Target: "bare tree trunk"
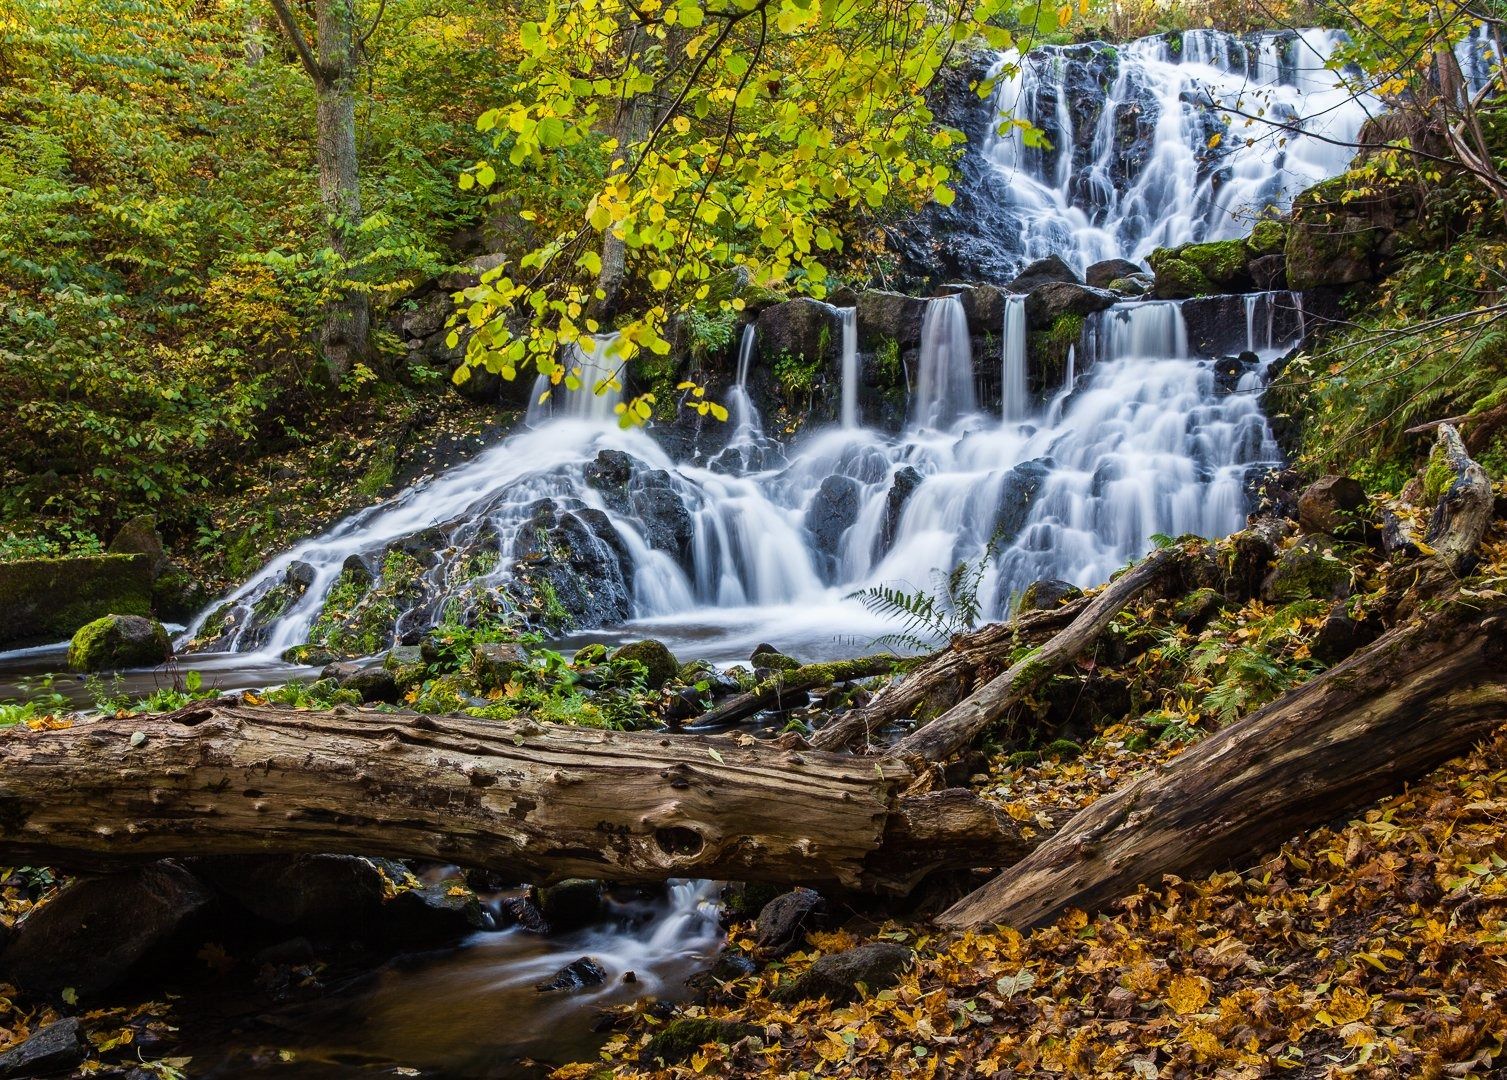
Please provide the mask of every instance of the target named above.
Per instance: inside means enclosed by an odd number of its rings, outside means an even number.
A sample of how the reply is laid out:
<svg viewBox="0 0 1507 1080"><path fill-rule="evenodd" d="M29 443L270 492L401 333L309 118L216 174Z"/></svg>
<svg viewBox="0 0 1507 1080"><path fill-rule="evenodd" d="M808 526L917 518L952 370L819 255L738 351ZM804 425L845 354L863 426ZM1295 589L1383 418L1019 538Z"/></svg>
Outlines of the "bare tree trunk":
<svg viewBox="0 0 1507 1080"><path fill-rule="evenodd" d="M1098 909L1167 874L1194 876L1233 862L1242 866L1294 835L1384 795L1463 752L1502 723L1507 707L1507 604L1497 600L1488 607L1456 598L1447 608L1388 634L1338 667L1209 738L1176 759L1083 810L1037 850L946 911L939 921L954 929L1001 923L1022 929L1053 919L1069 908Z"/></svg>
<svg viewBox="0 0 1507 1080"><path fill-rule="evenodd" d="M1489 478L1480 465L1470 458L1456 429L1448 423L1439 425L1435 450L1451 473L1450 485L1441 493L1432 516L1427 537L1445 568L1452 574L1463 573L1472 561L1493 516L1494 497Z"/></svg>
<svg viewBox="0 0 1507 1080"><path fill-rule="evenodd" d="M907 795L918 776L903 762L738 745L726 738L609 731L453 716L396 715L342 708L322 713L201 703L169 715L111 718L52 732L11 731L0 742L0 858L79 868L102 868L172 856L331 852L432 859L499 870L526 881L592 876L627 882L686 877L777 882L905 894L932 870L1007 865L1030 849L1015 821L965 790Z"/></svg>
<svg viewBox="0 0 1507 1080"><path fill-rule="evenodd" d="M359 184L354 95L359 46L353 0L316 0L316 45L312 50L285 0L271 0L280 24L315 86L316 98L316 150L321 198L325 210L330 248L342 262L356 253L356 238L363 216ZM370 307L367 295L349 277L325 306L320 341L331 380L338 382L354 364L369 355Z"/></svg>

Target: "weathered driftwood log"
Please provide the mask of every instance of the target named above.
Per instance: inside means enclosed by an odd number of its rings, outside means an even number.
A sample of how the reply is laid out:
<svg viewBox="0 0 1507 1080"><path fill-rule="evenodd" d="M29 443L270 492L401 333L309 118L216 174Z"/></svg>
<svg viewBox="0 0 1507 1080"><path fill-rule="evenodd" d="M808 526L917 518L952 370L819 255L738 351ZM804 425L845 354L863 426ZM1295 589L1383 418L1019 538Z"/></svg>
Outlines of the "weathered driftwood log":
<svg viewBox="0 0 1507 1080"><path fill-rule="evenodd" d="M1184 557L1180 547L1159 548L1112 582L1078 613L1071 623L1043 645L940 716L900 740L891 751L896 757L916 756L939 762L967 748L1005 715L1008 710L1087 649L1097 640L1117 614L1157 583Z"/></svg>
<svg viewBox="0 0 1507 1080"><path fill-rule="evenodd" d="M751 690L730 698L695 719L697 725L707 725L736 722L768 709L799 707L807 703L807 694L814 689L876 676L893 671L898 661L896 656L881 655L850 660L805 665L787 672L781 672L761 682Z"/></svg>
<svg viewBox="0 0 1507 1080"><path fill-rule="evenodd" d="M13 730L0 738L0 860L96 869L168 856L332 852L432 859L495 869L530 882L577 876L633 881L686 877L763 881L903 893L934 869L1006 865L1028 850L1014 821L966 792L908 797L915 773L899 761L738 746L726 738L619 732L453 716L407 716L348 709L311 712L202 703L168 715L113 718L56 731Z"/></svg>
<svg viewBox="0 0 1507 1080"><path fill-rule="evenodd" d="M1455 428L1447 423L1439 425L1434 455L1450 470L1451 478L1435 506L1426 538L1446 568L1454 574L1465 572L1489 526L1493 513L1494 498L1489 478L1480 465L1470 458ZM1435 467L1431 458L1430 470Z"/></svg>
<svg viewBox="0 0 1507 1080"><path fill-rule="evenodd" d="M1044 641L1067 625L1092 601L1084 596L1054 609L1023 612L1007 622L990 624L975 631L955 636L946 649L918 662L901 680L885 688L867 706L842 713L814 734L810 743L821 750L838 751L857 743L867 743L873 734L891 725L914 717L923 706L938 713L958 703L972 691L980 669L997 665L1001 656L1022 645Z"/></svg>
<svg viewBox="0 0 1507 1080"><path fill-rule="evenodd" d="M1037 850L946 911L939 921L953 929L999 923L1024 928L1052 919L1070 907L1094 910L1168 874L1196 875L1230 863L1246 864L1294 834L1384 795L1469 748L1507 718L1507 603L1456 600L1390 633L1329 672L1209 738L1166 765L1086 808Z"/></svg>

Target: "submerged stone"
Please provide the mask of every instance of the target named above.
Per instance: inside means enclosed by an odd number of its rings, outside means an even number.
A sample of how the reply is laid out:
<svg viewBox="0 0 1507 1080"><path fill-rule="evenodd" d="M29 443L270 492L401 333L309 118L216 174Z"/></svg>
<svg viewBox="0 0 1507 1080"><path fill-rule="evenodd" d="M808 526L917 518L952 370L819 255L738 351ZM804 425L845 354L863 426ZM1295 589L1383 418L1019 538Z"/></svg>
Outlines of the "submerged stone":
<svg viewBox="0 0 1507 1080"><path fill-rule="evenodd" d="M600 985L606 978L606 972L596 960L590 957L581 957L562 968L549 979L537 984L535 988L540 993L580 990L592 986Z"/></svg>

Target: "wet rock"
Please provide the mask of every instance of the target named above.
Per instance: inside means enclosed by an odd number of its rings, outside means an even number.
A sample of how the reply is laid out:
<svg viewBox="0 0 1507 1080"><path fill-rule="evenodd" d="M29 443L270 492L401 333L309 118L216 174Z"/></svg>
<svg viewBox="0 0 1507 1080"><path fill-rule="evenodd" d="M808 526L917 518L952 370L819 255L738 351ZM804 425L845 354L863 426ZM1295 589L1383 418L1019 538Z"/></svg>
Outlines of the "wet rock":
<svg viewBox="0 0 1507 1080"><path fill-rule="evenodd" d="M0 977L29 992L54 992L70 986L82 994L96 994L121 982L211 902L211 895L199 878L175 861L164 861L113 875L78 879L21 921L0 959Z"/></svg>
<svg viewBox="0 0 1507 1080"><path fill-rule="evenodd" d="M1352 478L1327 474L1304 489L1297 499L1298 521L1304 532L1341 536L1359 532L1360 517L1368 508L1368 499L1363 484Z"/></svg>
<svg viewBox="0 0 1507 1080"><path fill-rule="evenodd" d="M212 597L199 580L178 564L168 561L153 583L151 597L152 609L162 619L179 622L187 622L203 608Z"/></svg>
<svg viewBox="0 0 1507 1080"><path fill-rule="evenodd" d="M1302 481L1300 474L1291 469L1254 466L1243 476L1242 489L1252 517L1270 517L1295 518L1297 513L1298 488Z"/></svg>
<svg viewBox="0 0 1507 1080"><path fill-rule="evenodd" d="M920 346L920 328L926 301L920 298L889 291L869 290L858 294L856 307L860 348L868 350L879 348L887 342L895 342L902 351Z"/></svg>
<svg viewBox="0 0 1507 1080"><path fill-rule="evenodd" d="M778 673L792 671L802 666L800 661L783 653L766 644L760 644L750 658L754 668L754 674L757 679L762 680Z"/></svg>
<svg viewBox="0 0 1507 1080"><path fill-rule="evenodd" d="M823 556L824 576L830 580L835 577L839 562L843 537L857 520L862 486L855 480L847 476L831 475L823 480L808 507L805 517L805 526L812 535L815 549Z"/></svg>
<svg viewBox="0 0 1507 1080"><path fill-rule="evenodd" d="M646 668L645 685L652 690L657 690L675 678L680 668L679 661L665 644L655 639L646 639L641 641L623 645L611 654L611 661L632 661L642 664Z"/></svg>
<svg viewBox="0 0 1507 1080"><path fill-rule="evenodd" d="M139 555L88 555L0 562L0 611L6 616L0 620L0 646L38 637L56 641L70 636L87 623L110 614L148 615L153 609L153 583L149 559Z"/></svg>
<svg viewBox="0 0 1507 1080"><path fill-rule="evenodd" d="M393 671L387 668L381 659L363 662L353 661L340 661L328 664L321 672L321 679L333 679L340 689L353 691L359 695L363 703L379 702L392 704L400 700L398 684Z"/></svg>
<svg viewBox="0 0 1507 1080"><path fill-rule="evenodd" d="M1051 471L1050 464L1044 459L1033 459L1016 466L1004 477L994 523L994 534L998 546L1008 545L1016 539L1024 527L1036 498Z"/></svg>
<svg viewBox="0 0 1507 1080"><path fill-rule="evenodd" d="M1085 283L1090 286L1102 289L1113 289L1116 280L1134 277L1143 274L1144 270L1139 264L1123 259L1107 259L1088 266L1084 276Z"/></svg>
<svg viewBox="0 0 1507 1080"><path fill-rule="evenodd" d="M171 641L164 626L154 619L139 616L111 614L87 624L74 633L68 652L68 667L74 671L85 672L141 667L154 667L162 663L172 652Z"/></svg>
<svg viewBox="0 0 1507 1080"><path fill-rule="evenodd" d="M1195 244L1153 251L1148 259L1155 276L1155 296L1164 299L1176 299L1220 293L1235 293L1247 291L1253 286L1248 266L1250 255L1243 240L1233 239Z"/></svg>
<svg viewBox="0 0 1507 1080"><path fill-rule="evenodd" d="M1282 290L1288 287L1285 254L1279 253L1257 257L1251 261L1248 268L1253 286L1258 290Z"/></svg>
<svg viewBox="0 0 1507 1080"><path fill-rule="evenodd" d="M643 1052L643 1060L647 1063L662 1062L667 1065L676 1064L688 1060L702 1047L708 1044L720 1044L729 1045L759 1033L759 1029L751 1025L729 1020L706 1018L683 1018L672 1021L650 1039Z"/></svg>
<svg viewBox="0 0 1507 1080"><path fill-rule="evenodd" d="M1244 352L1238 356L1224 356L1215 360L1213 366L1215 392L1221 396L1237 392L1241 380L1260 362L1255 353Z"/></svg>
<svg viewBox="0 0 1507 1080"><path fill-rule="evenodd" d="M957 295L962 303L970 331L974 335L998 335L1003 322L1005 307L1005 291L996 286L985 284L973 285L947 285L942 290Z"/></svg>
<svg viewBox="0 0 1507 1080"><path fill-rule="evenodd" d="M674 480L666 470L652 468L622 451L604 450L583 470L586 482L601 493L609 508L616 513L636 519L649 546L670 555L684 566L689 562L694 526L689 512L675 487Z"/></svg>
<svg viewBox="0 0 1507 1080"><path fill-rule="evenodd" d="M516 926L535 934L547 934L550 928L539 908L529 897L520 896L503 899L499 904L498 919L500 927Z"/></svg>
<svg viewBox="0 0 1507 1080"><path fill-rule="evenodd" d="M328 666L339 658L337 653L326 647L317 645L303 644L284 649L279 658L290 664L312 667L321 667Z"/></svg>
<svg viewBox="0 0 1507 1080"><path fill-rule="evenodd" d="M519 673L527 670L530 665L529 656L521 646L511 643L490 643L477 646L472 656L471 673L480 687L486 690L498 689L506 685Z"/></svg>
<svg viewBox="0 0 1507 1080"><path fill-rule="evenodd" d="M1282 540L1293 531L1291 523L1281 518L1264 518L1231 537L1225 588L1226 595L1234 601L1243 602L1259 594L1262 583L1267 577Z"/></svg>
<svg viewBox="0 0 1507 1080"><path fill-rule="evenodd" d="M770 900L760 911L755 925L755 942L761 954L770 957L780 957L794 951L804 943L806 933L820 922L827 910L826 902L820 894L808 888L798 888Z"/></svg>
<svg viewBox="0 0 1507 1080"><path fill-rule="evenodd" d="M408 946L425 947L457 940L473 932L490 929L493 923L471 889L450 880L399 893L384 905L381 916L383 940Z"/></svg>
<svg viewBox="0 0 1507 1080"><path fill-rule="evenodd" d="M873 993L894 985L914 961L914 951L907 947L890 942L875 942L845 951L821 957L806 972L793 982L781 985L771 995L772 1000L783 1003L824 998L835 1004L847 1004L859 999L863 993Z"/></svg>
<svg viewBox="0 0 1507 1080"><path fill-rule="evenodd" d="M1371 643L1380 635L1381 628L1374 620L1357 620L1349 614L1347 603L1338 600L1331 608L1311 646L1311 654L1323 663L1332 666L1346 659L1359 649Z"/></svg>
<svg viewBox="0 0 1507 1080"><path fill-rule="evenodd" d="M296 589L299 596L314 583L317 573L311 565L303 561L294 561L288 565L283 576L286 584Z"/></svg>
<svg viewBox="0 0 1507 1080"><path fill-rule="evenodd" d="M1263 596L1271 603L1284 604L1300 600L1342 598L1349 594L1350 567L1334 553L1334 538L1317 534L1308 534L1281 554L1275 566L1262 585Z"/></svg>
<svg viewBox="0 0 1507 1080"><path fill-rule="evenodd" d="M1043 285L1051 283L1063 283L1082 286L1082 281L1074 270L1060 256L1050 255L1029 264L1007 284L1008 291L1019 293L1028 293Z"/></svg>
<svg viewBox="0 0 1507 1080"><path fill-rule="evenodd" d="M1040 579L1029 584L1021 595L1020 611L1046 610L1057 607L1064 603L1083 595L1083 591L1069 582L1055 579Z"/></svg>
<svg viewBox="0 0 1507 1080"><path fill-rule="evenodd" d="M168 561L162 537L157 530L155 515L143 514L132 518L121 527L109 544L108 551L115 554L137 554L146 557L152 577L157 577L166 569Z"/></svg>
<svg viewBox="0 0 1507 1080"><path fill-rule="evenodd" d="M590 957L581 957L562 968L551 978L536 985L535 989L542 993L548 992L573 991L602 984L606 978L606 973L599 963Z"/></svg>
<svg viewBox="0 0 1507 1080"><path fill-rule="evenodd" d="M87 1050L77 1019L70 1017L55 1022L38 1030L23 1042L0 1054L0 1078L28 1078L46 1076L70 1071L84 1062Z"/></svg>
<svg viewBox="0 0 1507 1080"><path fill-rule="evenodd" d="M1154 287L1154 278L1150 275L1143 272L1116 279L1105 286L1111 291L1122 296L1141 297L1148 295Z"/></svg>
<svg viewBox="0 0 1507 1080"><path fill-rule="evenodd" d="M905 507L914 491L922 485L924 477L914 468L906 464L895 471L886 497L883 526L874 551L875 560L882 558L890 549L898 535Z"/></svg>
<svg viewBox="0 0 1507 1080"><path fill-rule="evenodd" d="M533 899L550 929L556 932L572 930L598 922L604 917L606 896L602 881L587 879L565 879L555 884L534 890Z"/></svg>
<svg viewBox="0 0 1507 1080"><path fill-rule="evenodd" d="M532 506L530 517L520 529L514 544L514 591L522 609L533 612L542 624L556 630L624 623L631 615L631 562L626 548L606 514L589 508L565 509L552 499L543 499Z"/></svg>
<svg viewBox="0 0 1507 1080"><path fill-rule="evenodd" d="M1062 316L1085 316L1111 307L1119 299L1115 294L1106 290L1068 282L1050 282L1032 289L1026 299L1026 316L1031 327L1047 327Z"/></svg>
<svg viewBox="0 0 1507 1080"><path fill-rule="evenodd" d="M1418 249L1428 239L1419 219L1419 204L1416 194L1406 186L1382 184L1363 194L1351 190L1349 179L1342 175L1309 188L1295 198L1284 247L1288 287L1298 290L1352 284L1380 277L1397 257Z"/></svg>
<svg viewBox="0 0 1507 1080"><path fill-rule="evenodd" d="M258 919L304 933L318 934L365 935L377 924L389 886L388 878L374 860L354 856L326 854L322 855L214 857L197 861L194 869L217 890Z"/></svg>
<svg viewBox="0 0 1507 1080"><path fill-rule="evenodd" d="M758 353L771 364L780 357L786 356L819 362L835 357L840 346L840 326L832 309L823 303L810 299L800 298L771 306L760 313L756 322Z"/></svg>

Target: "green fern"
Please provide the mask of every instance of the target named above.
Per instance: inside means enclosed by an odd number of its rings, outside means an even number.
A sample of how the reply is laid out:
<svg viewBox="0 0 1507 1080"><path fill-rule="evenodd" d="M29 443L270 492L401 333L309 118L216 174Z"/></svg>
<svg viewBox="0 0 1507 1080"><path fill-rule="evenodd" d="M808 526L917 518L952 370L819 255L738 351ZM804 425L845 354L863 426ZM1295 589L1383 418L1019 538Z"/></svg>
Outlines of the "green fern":
<svg viewBox="0 0 1507 1080"><path fill-rule="evenodd" d="M870 612L900 621L901 629L876 639L876 644L922 651L947 641L952 637L976 627L983 612L979 591L994 554L995 543L992 539L987 549L974 563L961 562L947 572L933 570L933 591L908 592L891 586L876 586L854 592L849 598L858 599Z"/></svg>

